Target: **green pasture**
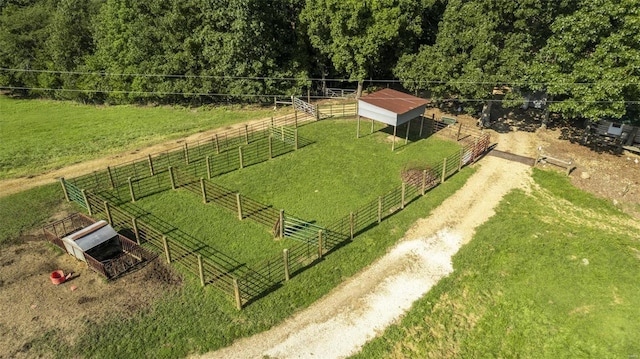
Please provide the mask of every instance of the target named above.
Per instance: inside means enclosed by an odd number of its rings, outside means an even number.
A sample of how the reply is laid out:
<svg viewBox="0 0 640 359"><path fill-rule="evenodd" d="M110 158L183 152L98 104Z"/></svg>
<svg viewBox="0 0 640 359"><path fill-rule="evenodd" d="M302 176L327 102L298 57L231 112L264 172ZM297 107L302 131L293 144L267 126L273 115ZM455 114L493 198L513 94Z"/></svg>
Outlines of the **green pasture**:
<svg viewBox="0 0 640 359"><path fill-rule="evenodd" d="M479 228L473 240L461 249L454 258L455 272L443 280L415 305L401 323L390 328L380 337L368 344L356 358L389 357L428 358L633 358L640 355L640 298L638 294L638 278L640 274L638 234L625 228L624 221L630 221L608 202L594 197L571 186L566 177L552 172L534 171L534 179L541 188L530 195L518 190L505 197L495 216Z"/></svg>
<svg viewBox="0 0 640 359"><path fill-rule="evenodd" d="M433 137L412 142L393 151L387 134L381 131L356 139L356 125L354 121L344 120L324 120L299 127L299 135L314 143L295 152L252 166L217 177L213 181L233 190L237 190L263 203L270 204L288 214L307 220L327 225L401 185L401 174L404 168L424 168L441 163L442 159L456 152L460 148L456 143Z"/></svg>
<svg viewBox="0 0 640 359"><path fill-rule="evenodd" d="M41 100L21 100L0 96L0 179L32 175L71 164L127 151L139 149L168 140L180 138L198 132L249 120L269 117L274 114L273 109L229 107L201 108L196 109L177 107L105 106L91 106L68 102Z"/></svg>

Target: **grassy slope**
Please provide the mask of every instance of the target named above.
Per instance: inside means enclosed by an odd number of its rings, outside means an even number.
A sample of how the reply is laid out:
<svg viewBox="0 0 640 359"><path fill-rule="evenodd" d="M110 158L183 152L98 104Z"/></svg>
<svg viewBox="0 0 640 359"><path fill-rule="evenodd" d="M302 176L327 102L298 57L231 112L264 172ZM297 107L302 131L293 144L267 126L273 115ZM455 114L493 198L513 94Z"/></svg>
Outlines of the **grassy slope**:
<svg viewBox="0 0 640 359"><path fill-rule="evenodd" d="M273 111L264 109L248 110L238 110L222 108L191 110L187 108L172 108L166 107L148 108L133 106L117 106L99 107L82 105L70 102L62 102L42 100L15 100L0 95L0 179L36 174L70 164L142 147L205 130L248 120L271 116Z"/></svg>
<svg viewBox="0 0 640 359"><path fill-rule="evenodd" d="M358 358L382 357L461 358L479 357L568 358L578 357L625 358L640 355L640 300L638 296L637 279L640 272L640 261L636 253L640 246L635 233L630 233L618 223L629 220L609 204L572 187L564 177L553 173L536 171L534 177L541 188L531 196L519 191L509 194L497 210L497 214L478 230L474 240L461 249L454 259L455 272L436 286L430 293L417 303L400 324L388 329L384 335L366 346Z"/></svg>

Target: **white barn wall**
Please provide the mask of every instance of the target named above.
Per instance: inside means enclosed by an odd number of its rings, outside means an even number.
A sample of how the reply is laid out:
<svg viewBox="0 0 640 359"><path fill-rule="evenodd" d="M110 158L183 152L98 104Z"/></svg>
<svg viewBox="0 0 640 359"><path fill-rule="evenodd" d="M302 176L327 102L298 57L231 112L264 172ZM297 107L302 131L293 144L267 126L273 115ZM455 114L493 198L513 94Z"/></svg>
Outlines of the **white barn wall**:
<svg viewBox="0 0 640 359"><path fill-rule="evenodd" d="M393 112L373 105L363 101L359 100L358 103L358 115L377 121L382 122L389 125L396 126L398 121L397 114Z"/></svg>

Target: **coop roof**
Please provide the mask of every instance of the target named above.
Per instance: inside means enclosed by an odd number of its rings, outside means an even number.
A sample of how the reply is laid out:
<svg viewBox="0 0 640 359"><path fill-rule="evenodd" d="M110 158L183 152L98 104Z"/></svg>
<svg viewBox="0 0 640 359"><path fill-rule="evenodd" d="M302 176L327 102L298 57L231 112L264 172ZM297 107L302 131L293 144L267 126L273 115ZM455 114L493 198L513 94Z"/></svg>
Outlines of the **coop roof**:
<svg viewBox="0 0 640 359"><path fill-rule="evenodd" d="M117 236L117 233L106 221L102 220L71 234L63 239L63 241L69 243L85 252L103 243L116 236Z"/></svg>
<svg viewBox="0 0 640 359"><path fill-rule="evenodd" d="M429 102L429 100L417 97L392 89L384 89L363 97L359 99L358 106L358 115L369 118L373 120L383 122L390 125L397 126L409 121L423 114L426 106Z"/></svg>

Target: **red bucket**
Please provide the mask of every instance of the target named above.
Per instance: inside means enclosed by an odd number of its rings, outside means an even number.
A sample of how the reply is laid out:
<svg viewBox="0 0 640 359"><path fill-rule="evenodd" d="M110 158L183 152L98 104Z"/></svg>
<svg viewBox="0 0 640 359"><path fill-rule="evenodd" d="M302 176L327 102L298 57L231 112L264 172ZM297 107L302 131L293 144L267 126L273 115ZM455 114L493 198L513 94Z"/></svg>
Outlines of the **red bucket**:
<svg viewBox="0 0 640 359"><path fill-rule="evenodd" d="M57 270L53 272L52 272L50 276L50 278L53 284L57 285L61 283L65 282L66 279L62 270Z"/></svg>

